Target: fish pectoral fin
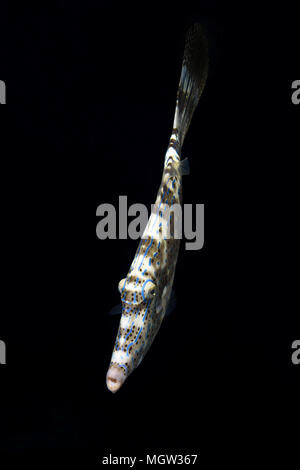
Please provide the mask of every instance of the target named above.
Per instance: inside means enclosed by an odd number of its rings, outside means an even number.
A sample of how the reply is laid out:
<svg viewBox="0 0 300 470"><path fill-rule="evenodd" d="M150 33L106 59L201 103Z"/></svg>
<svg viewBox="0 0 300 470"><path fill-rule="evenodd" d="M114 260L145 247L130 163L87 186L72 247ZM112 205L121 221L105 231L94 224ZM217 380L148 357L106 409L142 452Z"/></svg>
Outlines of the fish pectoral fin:
<svg viewBox="0 0 300 470"><path fill-rule="evenodd" d="M122 304L120 303L116 305L109 311L109 315L115 316L116 315L121 315L122 313Z"/></svg>
<svg viewBox="0 0 300 470"><path fill-rule="evenodd" d="M166 311L165 316L169 316L175 310L177 302L175 291L172 289L169 301L167 307Z"/></svg>
<svg viewBox="0 0 300 470"><path fill-rule="evenodd" d="M188 158L183 159L185 160L180 161L180 167L179 165L180 172L182 176L189 175L190 173L190 166Z"/></svg>

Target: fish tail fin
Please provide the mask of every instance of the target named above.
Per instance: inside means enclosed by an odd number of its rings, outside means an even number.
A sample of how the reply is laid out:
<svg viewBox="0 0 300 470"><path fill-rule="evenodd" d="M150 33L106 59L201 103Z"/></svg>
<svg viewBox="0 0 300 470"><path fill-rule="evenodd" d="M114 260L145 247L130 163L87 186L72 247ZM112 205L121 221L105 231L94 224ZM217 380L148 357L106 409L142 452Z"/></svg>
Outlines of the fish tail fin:
<svg viewBox="0 0 300 470"><path fill-rule="evenodd" d="M180 146L182 146L194 112L198 103L206 82L208 70L208 50L207 41L201 25L196 23L188 31L186 35L185 46L181 73L177 95L176 105L172 137L176 136L179 141Z"/></svg>

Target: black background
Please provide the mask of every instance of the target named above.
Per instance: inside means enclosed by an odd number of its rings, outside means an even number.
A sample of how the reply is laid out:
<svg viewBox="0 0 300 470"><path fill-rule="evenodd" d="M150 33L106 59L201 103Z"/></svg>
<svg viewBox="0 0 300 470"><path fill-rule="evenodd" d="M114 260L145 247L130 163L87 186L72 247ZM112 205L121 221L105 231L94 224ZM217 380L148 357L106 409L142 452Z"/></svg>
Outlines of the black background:
<svg viewBox="0 0 300 470"><path fill-rule="evenodd" d="M1 23L1 48L0 77L7 85L7 105L1 108L3 157L1 161L3 288L0 337L7 345L7 366L1 366L0 449L31 450L31 457L39 455L38 450L47 450L47 458L61 459L56 450L68 450L68 459L78 459L78 450L85 450L83 463L100 461L103 455L142 455L156 452L199 453L198 462L255 459L290 456L295 447L299 391L297 366L291 364L291 343L300 336L296 324L298 313L294 300L297 284L292 268L297 265L297 160L300 110L291 103L291 83L299 77L299 26L292 11L279 9L266 12L220 6L213 2L198 2L197 8L182 4L164 9L148 5L137 7L104 6L97 2L60 2L52 6L3 8ZM109 309L119 301L117 284L127 273L138 243L130 240L97 240L95 210L103 202L118 205L118 195L128 195L128 204L139 202L151 206L160 183L163 160L171 130L186 29L197 20L206 26L210 47L210 76L184 145L183 156L190 159L191 175L184 179L184 203L205 203L205 245L201 251L185 251L182 245L174 284L178 299L175 313L166 319L145 360L115 396L106 389L105 378L118 326L118 318L108 316Z"/></svg>

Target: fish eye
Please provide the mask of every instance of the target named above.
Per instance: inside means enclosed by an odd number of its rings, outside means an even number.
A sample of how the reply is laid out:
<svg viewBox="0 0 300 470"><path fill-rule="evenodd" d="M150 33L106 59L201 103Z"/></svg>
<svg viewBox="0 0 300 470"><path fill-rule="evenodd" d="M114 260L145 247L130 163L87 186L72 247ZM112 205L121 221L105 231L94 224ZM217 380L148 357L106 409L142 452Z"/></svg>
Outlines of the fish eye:
<svg viewBox="0 0 300 470"><path fill-rule="evenodd" d="M151 279L145 281L142 287L141 292L142 299L145 300L150 297L150 298L154 296L155 296L156 285L155 284Z"/></svg>
<svg viewBox="0 0 300 470"><path fill-rule="evenodd" d="M124 287L126 280L126 278L123 279L119 282L118 289L121 294Z"/></svg>

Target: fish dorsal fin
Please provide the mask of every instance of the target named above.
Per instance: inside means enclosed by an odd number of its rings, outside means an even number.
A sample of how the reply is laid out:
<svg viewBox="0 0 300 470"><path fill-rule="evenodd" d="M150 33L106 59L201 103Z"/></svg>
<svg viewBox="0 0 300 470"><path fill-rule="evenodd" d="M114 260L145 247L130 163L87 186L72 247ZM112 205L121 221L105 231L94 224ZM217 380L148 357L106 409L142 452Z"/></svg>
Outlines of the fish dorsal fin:
<svg viewBox="0 0 300 470"><path fill-rule="evenodd" d="M191 174L190 173L190 166L188 158L183 159L185 160L180 161L179 167L181 175L183 176Z"/></svg>

